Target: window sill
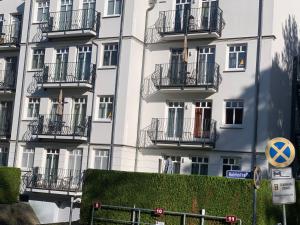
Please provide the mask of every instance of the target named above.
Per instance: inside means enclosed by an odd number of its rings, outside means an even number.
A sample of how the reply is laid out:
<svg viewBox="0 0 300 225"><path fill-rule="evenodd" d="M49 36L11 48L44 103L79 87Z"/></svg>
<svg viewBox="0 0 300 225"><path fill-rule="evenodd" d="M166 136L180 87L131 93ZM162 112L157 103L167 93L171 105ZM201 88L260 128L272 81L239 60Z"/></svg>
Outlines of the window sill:
<svg viewBox="0 0 300 225"><path fill-rule="evenodd" d="M244 72L247 70L245 69L227 69L222 71L225 73L236 72Z"/></svg>
<svg viewBox="0 0 300 225"><path fill-rule="evenodd" d="M101 66L103 67L99 67L98 70L113 70L117 68L117 66Z"/></svg>
<svg viewBox="0 0 300 225"><path fill-rule="evenodd" d="M42 69L31 69L27 70L27 72L42 72L44 70Z"/></svg>
<svg viewBox="0 0 300 225"><path fill-rule="evenodd" d="M96 123L112 123L112 120L108 119L96 119L98 120L94 120L91 122Z"/></svg>
<svg viewBox="0 0 300 225"><path fill-rule="evenodd" d="M30 122L31 121L39 119L37 118L25 118L21 120L25 122L27 121Z"/></svg>
<svg viewBox="0 0 300 225"><path fill-rule="evenodd" d="M45 24L49 22L46 21L35 21L31 23L34 25Z"/></svg>
<svg viewBox="0 0 300 225"><path fill-rule="evenodd" d="M112 15L106 15L102 17L103 19L110 18L114 18L122 16L119 14L114 14Z"/></svg>
<svg viewBox="0 0 300 225"><path fill-rule="evenodd" d="M243 125L230 125L222 124L224 125L220 126L220 129L243 129L244 128Z"/></svg>

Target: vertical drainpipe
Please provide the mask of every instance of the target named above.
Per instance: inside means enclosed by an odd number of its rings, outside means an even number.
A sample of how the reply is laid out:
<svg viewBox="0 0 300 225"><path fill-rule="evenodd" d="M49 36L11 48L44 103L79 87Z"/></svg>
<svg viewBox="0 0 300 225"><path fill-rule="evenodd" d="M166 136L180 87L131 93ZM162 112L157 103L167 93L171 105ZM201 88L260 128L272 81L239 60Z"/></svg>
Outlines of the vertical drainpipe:
<svg viewBox="0 0 300 225"><path fill-rule="evenodd" d="M117 64L116 73L115 88L114 95L113 108L112 123L111 142L109 156L109 169L112 170L112 163L113 155L115 130L116 122L117 104L118 90L119 84L120 64L120 57L122 49L123 30L124 26L124 18L125 10L126 0L123 0L122 2L121 15L120 25L119 38L118 47Z"/></svg>
<svg viewBox="0 0 300 225"><path fill-rule="evenodd" d="M92 98L91 116L90 127L89 136L88 149L87 160L86 169L90 168L89 167L90 148L91 143L92 127L94 113L94 109L95 93L96 80L97 76L98 60L99 46L96 42L95 43L93 38L92 42L96 47L97 48L96 53L96 60L95 73L94 82Z"/></svg>
<svg viewBox="0 0 300 225"><path fill-rule="evenodd" d="M257 146L258 124L258 115L259 105L260 81L260 77L261 55L262 36L263 14L263 0L259 0L258 23L257 45L256 65L255 80L255 102L254 123L254 130L252 148L252 172L256 166L256 156L257 152L256 148ZM257 205L257 192L256 188L254 188L253 193L253 214L252 225L256 225L257 209L256 211Z"/></svg>
<svg viewBox="0 0 300 225"><path fill-rule="evenodd" d="M136 148L135 159L134 170L136 173L138 164L139 144L140 137L141 121L142 101L142 93L144 82L145 61L146 55L146 34L148 22L149 13L155 6L157 1L155 0L149 8L147 8L146 13L145 23L144 32L143 54L142 59L141 78L140 86L139 101L138 115L137 130Z"/></svg>
<svg viewBox="0 0 300 225"><path fill-rule="evenodd" d="M32 10L33 0L31 0L30 3L30 8L28 21L27 30L26 42L25 49L25 56L23 69L23 73L21 89L20 103L19 107L20 105L18 116L17 130L16 137L15 150L14 154L13 167L17 166L16 165L16 160L18 144L19 140L20 126L21 121L23 104L24 90L25 77L27 69L28 51L29 41L31 24L32 14ZM13 105L16 105L16 100L15 98L15 104ZM19 38L22 39L22 38L23 37ZM24 20L24 17L23 18ZM20 59L19 60L20 62Z"/></svg>

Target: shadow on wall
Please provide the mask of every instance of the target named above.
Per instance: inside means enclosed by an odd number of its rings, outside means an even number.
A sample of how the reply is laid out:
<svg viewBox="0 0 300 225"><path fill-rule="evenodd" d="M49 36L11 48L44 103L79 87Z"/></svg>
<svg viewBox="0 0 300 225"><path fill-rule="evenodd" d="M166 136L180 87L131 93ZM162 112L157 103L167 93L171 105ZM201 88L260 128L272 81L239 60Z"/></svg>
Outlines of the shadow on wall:
<svg viewBox="0 0 300 225"><path fill-rule="evenodd" d="M298 52L299 43L298 36L298 26L294 17L293 16L289 16L282 28L282 32L284 41L283 51L275 54L271 64L273 66L261 72L260 77L260 92L258 112L258 135L257 146L265 146L266 140L280 136L288 138L290 137L290 128L292 89L292 74L293 58ZM243 135L244 138L240 140L236 140L237 134L242 132L246 132L246 130L234 130L222 129L218 134L218 148L230 140L234 140L235 149L251 149L251 144L253 140L253 133L249 135ZM244 125L253 130L254 128L254 120L253 116L255 111L255 86L253 85L247 87L241 95L236 97L236 99L244 99L246 107L244 109ZM255 74L251 74L254 80ZM264 149L256 149L259 150L264 151Z"/></svg>

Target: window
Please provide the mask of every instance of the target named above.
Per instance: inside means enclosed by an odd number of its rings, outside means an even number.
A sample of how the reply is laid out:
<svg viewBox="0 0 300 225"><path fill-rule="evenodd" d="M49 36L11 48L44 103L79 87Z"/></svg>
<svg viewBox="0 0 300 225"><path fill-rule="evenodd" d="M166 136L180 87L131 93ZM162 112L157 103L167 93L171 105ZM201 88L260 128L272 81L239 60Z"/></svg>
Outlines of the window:
<svg viewBox="0 0 300 225"><path fill-rule="evenodd" d="M21 167L23 168L27 168L28 169L33 168L34 154L34 149L24 149L23 152L22 159L22 163Z"/></svg>
<svg viewBox="0 0 300 225"><path fill-rule="evenodd" d="M243 122L244 105L243 101L225 101L226 112L225 113L225 124L228 125L241 125Z"/></svg>
<svg viewBox="0 0 300 225"><path fill-rule="evenodd" d="M191 174L200 175L208 175L208 161L209 161L207 157L192 157L192 163Z"/></svg>
<svg viewBox="0 0 300 225"><path fill-rule="evenodd" d="M95 150L95 154L94 169L96 169L107 170L108 168L108 150Z"/></svg>
<svg viewBox="0 0 300 225"><path fill-rule="evenodd" d="M6 147L0 147L0 166L7 166L8 162L8 148Z"/></svg>
<svg viewBox="0 0 300 225"><path fill-rule="evenodd" d="M113 105L113 96L101 96L100 99L99 107L98 118L101 119L106 119L110 120L112 119Z"/></svg>
<svg viewBox="0 0 300 225"><path fill-rule="evenodd" d="M229 61L228 68L231 69L240 69L242 70L246 68L247 49L247 46L245 45L236 45L234 46L229 46Z"/></svg>
<svg viewBox="0 0 300 225"><path fill-rule="evenodd" d="M223 174L224 178L226 175L226 171L229 170L240 170L240 168L239 159L235 158L223 158Z"/></svg>
<svg viewBox="0 0 300 225"><path fill-rule="evenodd" d="M118 47L118 43L111 43L109 44L105 44L104 47L104 51L103 66L115 66L117 65Z"/></svg>
<svg viewBox="0 0 300 225"><path fill-rule="evenodd" d="M121 6L122 0L108 0L107 16L108 15L120 15L121 13Z"/></svg>
<svg viewBox="0 0 300 225"><path fill-rule="evenodd" d="M35 98L29 98L28 102L27 117L28 118L37 118L39 114L40 100L41 99Z"/></svg>
<svg viewBox="0 0 300 225"><path fill-rule="evenodd" d="M49 8L50 2L49 0L47 1L38 1L37 4L37 16L36 20L39 22L43 22L48 20L49 12Z"/></svg>
<svg viewBox="0 0 300 225"><path fill-rule="evenodd" d="M32 69L42 69L44 65L44 61L45 51L44 49L34 49L33 52L32 65Z"/></svg>
<svg viewBox="0 0 300 225"><path fill-rule="evenodd" d="M164 173L175 174L180 174L181 157L179 156L166 156L165 159L165 164Z"/></svg>

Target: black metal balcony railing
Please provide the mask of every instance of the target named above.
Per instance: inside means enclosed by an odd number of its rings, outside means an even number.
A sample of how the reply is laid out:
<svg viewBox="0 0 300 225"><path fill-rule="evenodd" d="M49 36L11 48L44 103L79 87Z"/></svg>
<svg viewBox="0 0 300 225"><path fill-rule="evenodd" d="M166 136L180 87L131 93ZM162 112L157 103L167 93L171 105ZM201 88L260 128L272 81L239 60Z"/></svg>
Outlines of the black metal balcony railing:
<svg viewBox="0 0 300 225"><path fill-rule="evenodd" d="M12 119L12 111L10 110L8 111L3 111L1 115L0 113L0 135L1 137L5 137L9 138L11 135Z"/></svg>
<svg viewBox="0 0 300 225"><path fill-rule="evenodd" d="M41 25L41 28L42 32L58 32L65 31L86 30L90 30L94 31L98 33L98 32L100 28L100 22L101 14L93 9L83 9L79 10L62 11L56 12L50 12L48 16L47 15L48 20L47 22Z"/></svg>
<svg viewBox="0 0 300 225"><path fill-rule="evenodd" d="M38 84L57 83L57 84L62 83L82 83L94 85L96 72L96 68L95 64L87 64L83 62L69 63L53 63L45 64L43 70L35 75L35 78Z"/></svg>
<svg viewBox="0 0 300 225"><path fill-rule="evenodd" d="M59 191L76 192L80 192L82 188L82 180L83 175L82 171L78 170L60 169L45 168L35 167L31 171L24 174L22 178L25 188L50 190Z"/></svg>
<svg viewBox="0 0 300 225"><path fill-rule="evenodd" d="M215 63L201 62L199 63L181 63L157 64L155 68L155 72L151 75L151 79L154 85L157 89L172 88L207 88L205 89L211 88L217 91L220 82L219 65Z"/></svg>
<svg viewBox="0 0 300 225"><path fill-rule="evenodd" d="M29 129L33 135L40 135L61 136L84 137L88 137L88 133L90 124L90 118L84 117L82 115L72 114L66 115L68 114L60 115L55 114L51 115L39 115L38 120L34 121L29 124Z"/></svg>
<svg viewBox="0 0 300 225"><path fill-rule="evenodd" d="M197 119L191 118L186 118L177 121L165 118L153 118L151 124L147 129L147 133L151 141L155 144L159 143L166 144L171 143L193 145L210 145L214 146L216 137L216 121L209 119L200 120L201 118Z"/></svg>
<svg viewBox="0 0 300 225"><path fill-rule="evenodd" d="M159 19L157 25L156 23L156 28L161 35L168 34L175 34L188 32L189 33L215 32L221 35L223 24L223 11L219 7L214 6L210 7L194 8L187 10L188 9L178 10L163 11L159 13Z"/></svg>
<svg viewBox="0 0 300 225"><path fill-rule="evenodd" d="M12 70L0 70L0 90L15 90L15 84L16 78L15 80L16 74L16 72Z"/></svg>
<svg viewBox="0 0 300 225"><path fill-rule="evenodd" d="M15 23L8 25L2 25L0 28L0 46L3 45L16 45L19 43L20 39L20 35L21 23L15 22L17 23Z"/></svg>

